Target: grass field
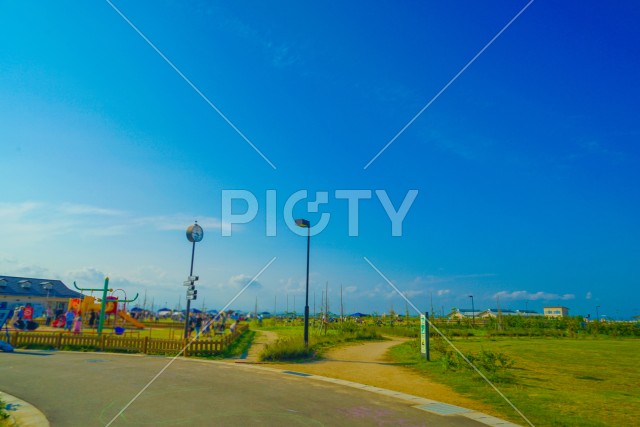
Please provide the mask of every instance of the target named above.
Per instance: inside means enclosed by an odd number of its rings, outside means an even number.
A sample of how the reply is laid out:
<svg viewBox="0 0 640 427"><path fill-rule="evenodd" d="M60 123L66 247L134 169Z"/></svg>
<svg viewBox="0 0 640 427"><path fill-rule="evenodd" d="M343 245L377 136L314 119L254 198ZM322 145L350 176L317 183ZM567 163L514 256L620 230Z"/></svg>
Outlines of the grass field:
<svg viewBox="0 0 640 427"><path fill-rule="evenodd" d="M625 426L640 425L640 371L638 367L640 340L634 338L576 339L530 338L503 338L499 339L471 338L452 341L464 354L485 351L504 354L514 362L514 366L495 378L497 387L535 426ZM412 341L392 349L392 357L396 361L418 370L440 382L450 385L457 391L493 406L507 418L517 423L526 425L525 421L476 373L467 369L453 371L444 369L441 352L432 353L432 362L426 362L419 352L418 341Z"/></svg>

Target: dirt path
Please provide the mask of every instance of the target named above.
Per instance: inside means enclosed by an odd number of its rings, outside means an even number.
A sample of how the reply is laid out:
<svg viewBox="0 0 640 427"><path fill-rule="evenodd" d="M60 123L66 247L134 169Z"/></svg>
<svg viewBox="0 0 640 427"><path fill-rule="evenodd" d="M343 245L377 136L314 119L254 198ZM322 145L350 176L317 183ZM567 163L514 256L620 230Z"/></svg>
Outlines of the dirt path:
<svg viewBox="0 0 640 427"><path fill-rule="evenodd" d="M258 362L258 355L260 354L267 344L273 343L277 340L278 336L276 332L270 331L258 330L256 332L256 336L248 352L247 356L242 358L241 360L247 363L254 363Z"/></svg>
<svg viewBox="0 0 640 427"><path fill-rule="evenodd" d="M406 339L394 337L386 341L351 345L330 350L323 360L309 363L289 364L279 363L269 364L277 368L341 379L393 390L479 411L488 414L501 416L488 406L465 397L455 392L448 386L433 382L429 379L405 367L393 363L386 354L391 347L403 343Z"/></svg>

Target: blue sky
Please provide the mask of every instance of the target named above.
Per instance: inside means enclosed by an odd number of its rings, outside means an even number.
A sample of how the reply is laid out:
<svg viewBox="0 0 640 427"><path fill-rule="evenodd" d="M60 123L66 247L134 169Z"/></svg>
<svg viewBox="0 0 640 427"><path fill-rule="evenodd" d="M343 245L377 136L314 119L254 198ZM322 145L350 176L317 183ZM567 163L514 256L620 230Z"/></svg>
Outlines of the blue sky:
<svg viewBox="0 0 640 427"><path fill-rule="evenodd" d="M341 284L346 311L405 311L405 302L363 258L367 258L421 309L470 308L470 294L477 308L541 309L546 305L566 305L572 314L599 314L621 319L639 313L640 241L639 95L640 7L634 2L548 2L535 1L365 170L365 166L529 2L522 1L454 2L326 2L319 4L246 2L239 5L220 2L74 2L59 4L10 1L0 3L0 264L0 274L61 279L96 288L108 274L114 287L158 305L185 306L183 282L188 274L191 251L184 230L197 219L206 232L196 249L195 272L201 277L196 307L220 308L272 259L277 258L233 304L234 308L286 309L303 311L306 239L291 232L285 224L284 208L287 198L299 190L328 193L328 202L316 213L306 211L306 202L295 205L294 216L317 222L323 212L332 214L328 227L312 238L310 291L319 308L322 291L328 282L331 310L338 311ZM359 203L359 237L348 236L348 203L335 197L336 190L385 190L396 209L410 189L419 191L404 220L402 236L392 237L390 220L375 194ZM255 221L233 227L232 237L222 237L222 191L244 189L255 195L259 208ZM117 11L116 7L270 162L256 152ZM267 190L275 190L277 236L266 236ZM235 202L234 213L241 213L246 205Z"/></svg>

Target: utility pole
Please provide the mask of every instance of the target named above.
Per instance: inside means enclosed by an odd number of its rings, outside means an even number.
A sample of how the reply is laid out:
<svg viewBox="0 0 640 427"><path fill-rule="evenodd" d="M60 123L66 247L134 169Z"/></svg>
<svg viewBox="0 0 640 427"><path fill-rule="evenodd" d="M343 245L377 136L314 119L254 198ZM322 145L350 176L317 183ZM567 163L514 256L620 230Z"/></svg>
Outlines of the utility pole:
<svg viewBox="0 0 640 427"><path fill-rule="evenodd" d="M433 300L432 295L433 297L433 293L431 290L430 295L430 312L432 317L435 318L435 313L433 307Z"/></svg>
<svg viewBox="0 0 640 427"><path fill-rule="evenodd" d="M341 322L345 321L344 320L343 301L343 287L341 283L340 294L340 310Z"/></svg>
<svg viewBox="0 0 640 427"><path fill-rule="evenodd" d="M328 280L326 283L326 288L325 293L326 297L326 301L325 308L326 312L325 314L328 322L329 305L328 294Z"/></svg>

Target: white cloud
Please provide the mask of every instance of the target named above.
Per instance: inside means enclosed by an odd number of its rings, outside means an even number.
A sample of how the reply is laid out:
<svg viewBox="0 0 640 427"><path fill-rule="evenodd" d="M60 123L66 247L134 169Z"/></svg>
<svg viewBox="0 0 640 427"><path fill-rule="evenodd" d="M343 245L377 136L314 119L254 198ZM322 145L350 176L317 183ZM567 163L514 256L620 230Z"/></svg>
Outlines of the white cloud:
<svg viewBox="0 0 640 427"><path fill-rule="evenodd" d="M592 292L590 291L588 292L587 293L585 297L585 299L589 300L592 299Z"/></svg>
<svg viewBox="0 0 640 427"><path fill-rule="evenodd" d="M442 290L437 290L436 293L437 296L443 296L449 294L450 294L451 291L448 289L440 289Z"/></svg>
<svg viewBox="0 0 640 427"><path fill-rule="evenodd" d="M424 295L425 291L421 290L408 290L406 291L402 291L402 292L406 298L410 300L418 296ZM397 292L394 291L394 292L397 296Z"/></svg>
<svg viewBox="0 0 640 427"><path fill-rule="evenodd" d="M149 226L162 231L180 231L185 230L188 226L193 224L194 220L193 216L181 214L173 214L175 215L151 216L145 216L132 219L131 223L136 225ZM219 229L232 227L230 223L222 223L219 218L202 216L203 217L198 217L198 224L204 229L205 233L211 229ZM234 225L234 230L237 231L238 225Z"/></svg>
<svg viewBox="0 0 640 427"><path fill-rule="evenodd" d="M241 289L251 282L250 286L255 289L261 289L262 285L259 281L255 280L251 283L253 277L245 274L237 274L239 275L232 276L229 280L229 284L231 284L234 288Z"/></svg>
<svg viewBox="0 0 640 427"><path fill-rule="evenodd" d="M66 272L65 276L68 277L79 284L79 287L91 288L95 288L102 285L107 274L99 270L94 267L87 267L77 270L73 270Z"/></svg>
<svg viewBox="0 0 640 427"><path fill-rule="evenodd" d="M7 256L0 254L0 268L3 275L19 277L41 278L50 279L58 279L48 268L41 266L26 264L23 263L11 256Z"/></svg>
<svg viewBox="0 0 640 427"><path fill-rule="evenodd" d="M26 214L35 210L41 207L43 203L31 202L22 202L18 203L0 203L0 220L4 221L7 220L18 219L22 219Z"/></svg>
<svg viewBox="0 0 640 427"><path fill-rule="evenodd" d="M444 283L457 282L466 282L471 279L480 279L496 277L498 274L490 273L471 273L472 274L437 275L417 276L411 281L411 285L418 286L431 286Z"/></svg>
<svg viewBox="0 0 640 427"><path fill-rule="evenodd" d="M87 215L112 216L121 216L125 214L123 211L92 206L78 204L64 203L56 208L60 213L71 215Z"/></svg>
<svg viewBox="0 0 640 427"><path fill-rule="evenodd" d="M531 293L527 291L515 291L509 292L505 291L501 291L493 295L493 298L509 299L514 300L529 300L533 301L538 300L571 300L575 299L575 294L562 294L548 293L540 291L535 293Z"/></svg>
<svg viewBox="0 0 640 427"><path fill-rule="evenodd" d="M290 277L289 278L280 280L280 283L284 285L283 287L283 291L288 294L304 294L306 291L306 281L302 281L296 280ZM324 286L322 286L322 290L324 290ZM310 290L311 292L311 285Z"/></svg>
<svg viewBox="0 0 640 427"><path fill-rule="evenodd" d="M35 202L21 202L19 203L0 203L0 221L3 225L0 237L4 242L13 242L18 243L24 240L24 236L28 235L32 243L38 242L64 235L76 235L80 232L82 236L91 236L96 237L125 235L133 230L139 230L141 226L160 231L183 231L195 221L192 215L178 214L155 216L136 216L124 211L97 206L69 203L54 204ZM231 225L223 224L219 218L206 216L201 216L197 222L206 230L218 230ZM234 227L236 232L239 227Z"/></svg>

